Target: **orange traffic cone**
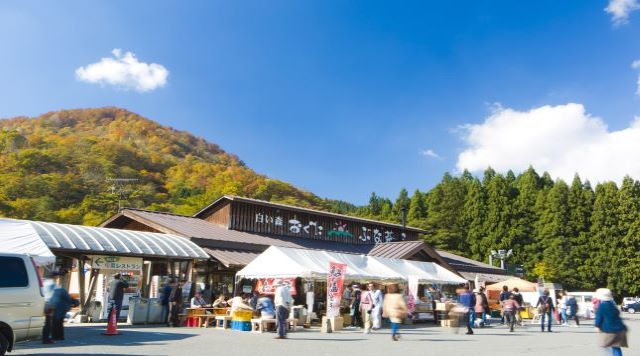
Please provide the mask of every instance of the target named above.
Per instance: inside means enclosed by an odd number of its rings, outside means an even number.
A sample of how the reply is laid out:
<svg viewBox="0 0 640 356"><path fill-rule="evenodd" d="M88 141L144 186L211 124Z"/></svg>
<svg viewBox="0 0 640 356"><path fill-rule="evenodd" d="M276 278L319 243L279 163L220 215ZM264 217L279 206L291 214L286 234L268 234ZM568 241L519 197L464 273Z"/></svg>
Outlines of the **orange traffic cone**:
<svg viewBox="0 0 640 356"><path fill-rule="evenodd" d="M106 336L111 336L120 335L117 330L117 325L116 312L115 308L112 308L110 313L106 332L102 334Z"/></svg>

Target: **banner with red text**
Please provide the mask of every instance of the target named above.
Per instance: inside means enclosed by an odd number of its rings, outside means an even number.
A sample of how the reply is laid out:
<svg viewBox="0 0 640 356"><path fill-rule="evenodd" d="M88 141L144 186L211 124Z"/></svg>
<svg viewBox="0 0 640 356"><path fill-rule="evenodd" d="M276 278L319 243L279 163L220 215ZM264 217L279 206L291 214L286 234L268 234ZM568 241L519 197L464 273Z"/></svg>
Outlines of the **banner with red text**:
<svg viewBox="0 0 640 356"><path fill-rule="evenodd" d="M296 295L295 278L265 278L263 279L259 279L256 284L256 289L260 294L273 295L277 287L280 283L284 283L288 285L291 295Z"/></svg>
<svg viewBox="0 0 640 356"><path fill-rule="evenodd" d="M408 280L407 306L408 314L414 314L416 302L418 298L418 276L409 276Z"/></svg>
<svg viewBox="0 0 640 356"><path fill-rule="evenodd" d="M327 284L327 317L333 317L340 316L340 306L343 292L344 278L346 271L347 265L333 262L329 262L329 270Z"/></svg>

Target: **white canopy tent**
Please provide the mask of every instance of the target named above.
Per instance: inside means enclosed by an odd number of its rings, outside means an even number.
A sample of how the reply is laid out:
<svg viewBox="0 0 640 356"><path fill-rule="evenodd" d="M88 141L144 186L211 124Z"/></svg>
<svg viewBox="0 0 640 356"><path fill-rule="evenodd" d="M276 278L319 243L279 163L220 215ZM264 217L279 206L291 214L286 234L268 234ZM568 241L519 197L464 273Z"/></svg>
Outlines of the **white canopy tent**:
<svg viewBox="0 0 640 356"><path fill-rule="evenodd" d="M346 278L350 280L385 281L405 281L411 276L417 277L419 281L424 282L443 284L463 284L466 280L434 263L384 258L372 256L329 252L325 251L289 248L271 246L236 274L236 278L256 279L261 278L288 278L301 277L307 279L323 279L327 277L329 262L343 263L347 265Z"/></svg>
<svg viewBox="0 0 640 356"><path fill-rule="evenodd" d="M36 231L31 224L23 221L6 219L0 219L0 252L11 253L26 254L31 256L37 264L42 266L55 263L55 257Z"/></svg>

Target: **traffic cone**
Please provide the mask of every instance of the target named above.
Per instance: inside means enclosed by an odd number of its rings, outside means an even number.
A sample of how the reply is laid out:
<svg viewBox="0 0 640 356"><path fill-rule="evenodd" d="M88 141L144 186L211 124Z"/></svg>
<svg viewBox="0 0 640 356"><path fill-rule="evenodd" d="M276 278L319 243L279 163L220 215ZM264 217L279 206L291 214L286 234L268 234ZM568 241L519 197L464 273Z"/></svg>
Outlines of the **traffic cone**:
<svg viewBox="0 0 640 356"><path fill-rule="evenodd" d="M120 335L117 330L116 308L111 308L111 312L110 313L106 332L102 334L106 336L111 336Z"/></svg>

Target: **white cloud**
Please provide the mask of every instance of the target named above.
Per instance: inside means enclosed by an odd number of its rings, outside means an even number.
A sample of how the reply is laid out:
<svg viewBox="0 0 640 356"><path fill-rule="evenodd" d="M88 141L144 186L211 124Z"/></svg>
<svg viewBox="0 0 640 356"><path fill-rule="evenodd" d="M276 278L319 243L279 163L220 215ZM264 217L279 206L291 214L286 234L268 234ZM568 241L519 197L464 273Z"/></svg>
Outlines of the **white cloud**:
<svg viewBox="0 0 640 356"><path fill-rule="evenodd" d="M622 24L627 23L630 13L640 8L639 0L610 0L607 7L603 10L612 15L612 21L618 25Z"/></svg>
<svg viewBox="0 0 640 356"><path fill-rule="evenodd" d="M632 63L631 67L636 70L640 69L640 60L636 60ZM640 95L640 74L637 80L637 86L636 93L639 97Z"/></svg>
<svg viewBox="0 0 640 356"><path fill-rule="evenodd" d="M103 85L110 85L127 90L133 89L139 92L148 92L164 86L166 84L169 71L162 65L155 63L150 63L140 62L132 52L127 52L123 53L119 48L112 51L113 57L108 57L102 58L99 62L90 64L84 67L77 68L75 72L76 78L81 81Z"/></svg>
<svg viewBox="0 0 640 356"><path fill-rule="evenodd" d="M428 149L420 151L420 154L426 157L434 158L437 159L442 159L442 157L435 152L435 151L431 149Z"/></svg>
<svg viewBox="0 0 640 356"><path fill-rule="evenodd" d="M609 131L605 123L599 118L589 115L581 104L570 103L565 105L540 107L527 111L518 111L507 108L498 108L481 124L466 125L463 139L467 146L457 159L457 170L468 169L473 172L480 172L490 166L499 171L511 169L515 171L523 171L531 164L538 172L547 171L554 177L570 181L575 173L579 173L582 178L597 182L611 180L620 182L626 174L640 179L640 166L637 162L637 158L640 154L640 118L636 118L627 128L617 131Z"/></svg>

